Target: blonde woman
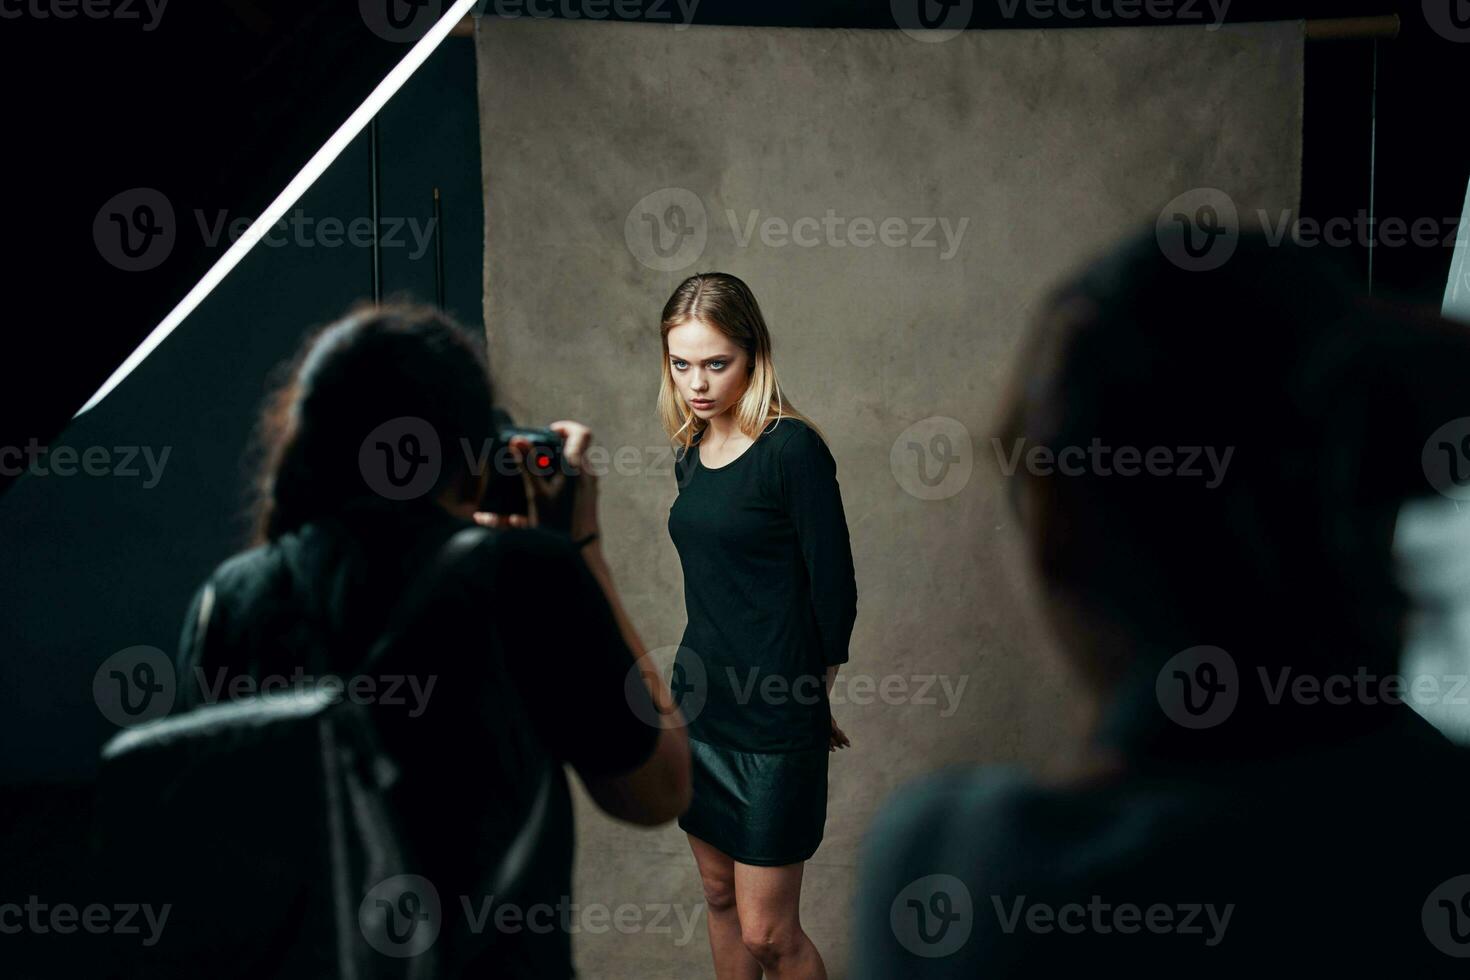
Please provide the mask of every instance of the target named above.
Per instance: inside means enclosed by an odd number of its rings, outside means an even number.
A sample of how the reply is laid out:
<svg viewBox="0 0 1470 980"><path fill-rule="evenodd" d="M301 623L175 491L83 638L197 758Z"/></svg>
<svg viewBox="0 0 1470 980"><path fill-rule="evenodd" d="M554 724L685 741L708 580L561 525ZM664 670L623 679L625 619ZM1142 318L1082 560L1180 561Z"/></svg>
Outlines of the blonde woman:
<svg viewBox="0 0 1470 980"><path fill-rule="evenodd" d="M800 926L799 903L803 866L822 840L826 814L828 754L850 743L830 714L829 695L840 664L845 663L856 612L856 583L834 459L817 428L784 398L776 377L767 326L751 289L733 275L712 273L692 276L678 287L663 310L661 330L664 359L659 400L660 419L676 445L678 495L667 521L684 573L687 625L671 677L689 726L694 801L678 822L688 835L707 899L709 936L717 980L826 980L821 956Z"/></svg>

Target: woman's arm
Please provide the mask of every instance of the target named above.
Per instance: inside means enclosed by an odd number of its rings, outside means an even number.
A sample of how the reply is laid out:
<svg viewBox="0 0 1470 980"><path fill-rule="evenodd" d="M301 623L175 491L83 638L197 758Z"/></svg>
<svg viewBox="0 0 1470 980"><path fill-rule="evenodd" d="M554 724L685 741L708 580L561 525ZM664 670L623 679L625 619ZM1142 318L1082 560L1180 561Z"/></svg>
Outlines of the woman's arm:
<svg viewBox="0 0 1470 980"><path fill-rule="evenodd" d="M848 530L836 474L836 463L824 441L809 427L801 424L781 448L779 460L781 494L785 509L794 526L807 573L814 617L818 626L826 692L829 700L840 665L848 660L848 646L856 615L856 582ZM852 743L830 716L829 752L848 747Z"/></svg>
<svg viewBox="0 0 1470 980"><path fill-rule="evenodd" d="M800 424L781 448L779 462L781 495L785 511L794 525L810 586L810 597L819 631L823 667L829 668L848 661L848 646L855 621L857 596L854 566L848 530L836 473L836 463L824 441L810 427Z"/></svg>

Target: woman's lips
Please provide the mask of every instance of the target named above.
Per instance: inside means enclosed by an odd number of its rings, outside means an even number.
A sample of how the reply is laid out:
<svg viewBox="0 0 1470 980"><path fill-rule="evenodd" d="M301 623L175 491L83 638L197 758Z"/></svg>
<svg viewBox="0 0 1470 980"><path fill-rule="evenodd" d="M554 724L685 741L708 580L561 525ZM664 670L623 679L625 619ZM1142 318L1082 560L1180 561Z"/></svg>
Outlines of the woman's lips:
<svg viewBox="0 0 1470 980"><path fill-rule="evenodd" d="M713 400L692 399L691 402L695 407L704 408L709 407L714 404Z"/></svg>

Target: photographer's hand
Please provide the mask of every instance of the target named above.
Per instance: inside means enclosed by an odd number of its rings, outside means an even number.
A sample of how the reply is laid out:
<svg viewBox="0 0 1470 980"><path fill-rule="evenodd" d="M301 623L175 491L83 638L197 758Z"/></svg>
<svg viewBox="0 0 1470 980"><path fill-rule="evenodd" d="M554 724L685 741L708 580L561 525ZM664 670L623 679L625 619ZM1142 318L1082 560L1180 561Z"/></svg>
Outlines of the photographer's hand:
<svg viewBox="0 0 1470 980"><path fill-rule="evenodd" d="M583 468L584 455L592 440L591 430L582 423L570 420L560 420L548 426L563 437L562 470L544 477L527 472L524 461L532 443L520 438L510 440L510 447L521 473L528 503L526 515L476 512L475 521L490 527L516 527L539 526L563 531L576 540L598 531L596 476Z"/></svg>

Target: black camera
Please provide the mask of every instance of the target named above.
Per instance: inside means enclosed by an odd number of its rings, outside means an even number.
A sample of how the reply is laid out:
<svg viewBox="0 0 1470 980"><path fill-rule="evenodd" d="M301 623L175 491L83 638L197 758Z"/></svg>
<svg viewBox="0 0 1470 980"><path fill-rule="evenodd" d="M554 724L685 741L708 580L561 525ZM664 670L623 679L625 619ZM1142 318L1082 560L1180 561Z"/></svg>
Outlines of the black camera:
<svg viewBox="0 0 1470 980"><path fill-rule="evenodd" d="M481 510L502 514L528 514L528 502L520 468L510 447L511 438L527 439L531 445L524 458L524 469L533 476L551 477L562 468L564 438L550 428L533 428L517 426L506 411L495 408L493 418L494 437L483 465L488 466L489 478L479 506ZM572 490L568 486L563 492L569 496Z"/></svg>

